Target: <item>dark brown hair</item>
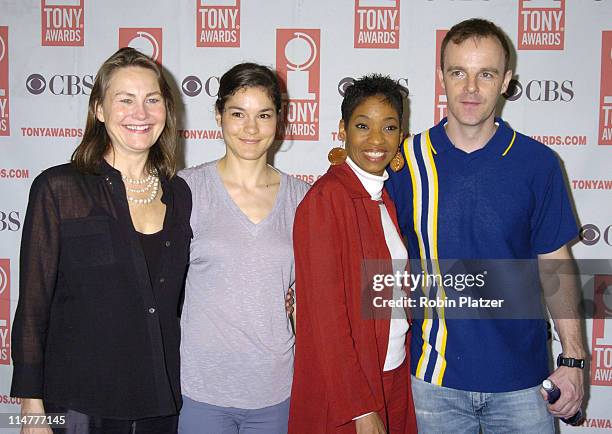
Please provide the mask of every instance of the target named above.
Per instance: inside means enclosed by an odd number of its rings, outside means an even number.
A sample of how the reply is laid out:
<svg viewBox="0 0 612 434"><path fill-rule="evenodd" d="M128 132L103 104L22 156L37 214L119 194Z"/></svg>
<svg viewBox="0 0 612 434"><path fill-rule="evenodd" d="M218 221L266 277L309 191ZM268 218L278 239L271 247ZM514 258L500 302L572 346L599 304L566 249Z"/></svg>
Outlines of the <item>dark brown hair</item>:
<svg viewBox="0 0 612 434"><path fill-rule="evenodd" d="M218 113L222 113L224 109L226 101L238 91L245 88L258 87L263 88L275 106L277 114L281 109L281 92L277 75L268 67L254 63L241 63L233 67L221 76L218 93L218 97L215 104L216 109Z"/></svg>
<svg viewBox="0 0 612 434"><path fill-rule="evenodd" d="M455 44L459 44L471 38L478 39L488 37L496 38L500 43L503 49L505 59L504 72L508 71L510 60L510 47L504 32L496 25L492 22L484 19L476 18L472 18L454 25L446 34L441 44L440 53L440 63L442 71L444 71L444 53L448 43L452 41Z"/></svg>
<svg viewBox="0 0 612 434"><path fill-rule="evenodd" d="M149 152L146 168L149 172L156 169L160 174L170 178L176 174L177 129L176 108L175 101L169 85L163 74L161 66L144 54L132 48L126 47L118 50L102 64L96 76L89 100L86 124L82 140L71 156L71 160L78 170L84 173L96 173L98 166L111 146L111 141L104 124L97 119L96 112L98 106L102 104L114 73L121 68L132 67L138 67L150 70L155 73L164 102L166 110L166 119L165 126L160 136Z"/></svg>

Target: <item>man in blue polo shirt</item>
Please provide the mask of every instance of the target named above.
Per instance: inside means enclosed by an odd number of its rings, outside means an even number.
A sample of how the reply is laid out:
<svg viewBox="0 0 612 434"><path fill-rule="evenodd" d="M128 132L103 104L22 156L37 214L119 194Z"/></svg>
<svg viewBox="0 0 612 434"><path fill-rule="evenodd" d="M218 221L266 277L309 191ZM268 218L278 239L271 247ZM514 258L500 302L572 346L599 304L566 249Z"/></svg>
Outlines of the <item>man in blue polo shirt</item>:
<svg viewBox="0 0 612 434"><path fill-rule="evenodd" d="M471 19L452 26L441 46L441 66L438 77L447 95L449 115L436 126L407 140L401 148L407 163L404 169L391 175L387 187L396 204L401 228L408 241L410 256L424 259L423 264L436 264L448 259L501 260L533 260L536 277L526 289L537 295L548 289L555 294L547 302L562 344L561 366L549 374L546 320L532 317L517 319L449 319L441 308L414 320L411 346L412 384L419 431L427 433L492 432L554 433L553 417L572 417L580 407L583 396L583 360L586 356L577 306L578 293L571 276L559 275L555 283L539 281L537 274L556 260L572 261L567 244L577 236L578 231L558 159L550 149L526 136L516 132L494 115L496 103L509 84L513 72L509 68L509 45L503 33L494 23L480 19ZM561 398L553 405L548 405L539 384L548 377L561 389Z"/></svg>

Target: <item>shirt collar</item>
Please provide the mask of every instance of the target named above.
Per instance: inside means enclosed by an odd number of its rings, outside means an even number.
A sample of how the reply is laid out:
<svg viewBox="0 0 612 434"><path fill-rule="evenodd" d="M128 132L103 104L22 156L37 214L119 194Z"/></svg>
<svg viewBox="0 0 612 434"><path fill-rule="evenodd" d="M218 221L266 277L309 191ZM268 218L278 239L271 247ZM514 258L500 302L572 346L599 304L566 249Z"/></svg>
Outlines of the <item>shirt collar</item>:
<svg viewBox="0 0 612 434"><path fill-rule="evenodd" d="M121 177L121 173L116 169L113 167L103 158L99 164L98 165L98 173L102 175L111 175L117 177Z"/></svg>
<svg viewBox="0 0 612 434"><path fill-rule="evenodd" d="M497 126L497 128L494 134L484 147L471 153L484 151L489 152L491 151L498 152L501 157L510 146L514 135L514 131L506 125L502 118L496 117L494 121ZM448 122L446 117L430 130L430 138L435 154L439 154L456 148L446 133L445 125Z"/></svg>
<svg viewBox="0 0 612 434"><path fill-rule="evenodd" d="M356 175L363 186L373 200L381 200L382 196L382 191L384 186L384 182L389 178L389 174L385 171L381 177L370 173L362 169L347 156L346 162Z"/></svg>

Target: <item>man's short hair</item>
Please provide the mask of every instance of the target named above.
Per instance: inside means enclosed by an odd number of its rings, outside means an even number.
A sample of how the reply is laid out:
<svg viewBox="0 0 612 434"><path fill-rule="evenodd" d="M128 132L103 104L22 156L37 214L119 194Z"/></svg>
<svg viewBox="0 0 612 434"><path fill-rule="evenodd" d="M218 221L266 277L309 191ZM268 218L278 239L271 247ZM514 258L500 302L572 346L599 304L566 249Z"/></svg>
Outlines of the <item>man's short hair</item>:
<svg viewBox="0 0 612 434"><path fill-rule="evenodd" d="M488 37L496 38L500 43L504 51L505 63L505 68L504 72L509 70L510 56L510 46L504 33L497 25L490 21L478 18L472 18L454 25L446 34L441 44L440 53L440 62L441 68L444 72L444 52L449 42L456 44L460 44L466 40L472 38L478 39Z"/></svg>

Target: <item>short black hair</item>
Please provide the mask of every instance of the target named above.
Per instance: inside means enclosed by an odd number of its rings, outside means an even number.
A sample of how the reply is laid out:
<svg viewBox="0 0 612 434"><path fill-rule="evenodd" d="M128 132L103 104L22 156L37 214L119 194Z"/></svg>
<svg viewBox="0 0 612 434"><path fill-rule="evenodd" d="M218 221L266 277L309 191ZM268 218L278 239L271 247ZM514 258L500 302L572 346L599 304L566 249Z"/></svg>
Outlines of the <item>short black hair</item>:
<svg viewBox="0 0 612 434"><path fill-rule="evenodd" d="M441 44L440 53L440 65L443 72L444 70L444 53L448 43L452 41L455 44L460 44L468 39L474 38L478 39L482 38L491 37L496 38L500 43L504 51L505 63L505 71L509 71L510 59L510 46L504 32L495 24L491 21L479 18L472 18L453 25L445 36Z"/></svg>
<svg viewBox="0 0 612 434"><path fill-rule="evenodd" d="M341 106L342 120L347 123L358 105L364 100L373 96L379 96L396 110L400 122L402 121L403 111L403 99L408 93L407 89L399 84L388 76L373 73L362 77L346 88L343 101Z"/></svg>
<svg viewBox="0 0 612 434"><path fill-rule="evenodd" d="M278 114L281 109L281 92L278 78L275 72L266 66L248 62L236 65L221 76L217 99L215 105L216 109L219 113L223 112L226 101L238 91L242 89L254 87L259 87L264 89L274 104Z"/></svg>

